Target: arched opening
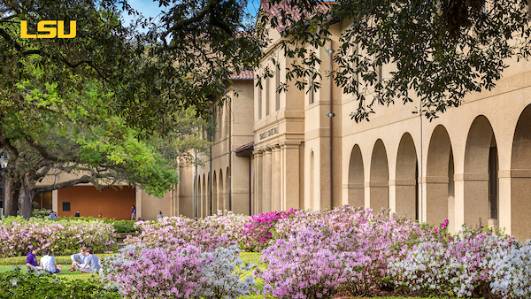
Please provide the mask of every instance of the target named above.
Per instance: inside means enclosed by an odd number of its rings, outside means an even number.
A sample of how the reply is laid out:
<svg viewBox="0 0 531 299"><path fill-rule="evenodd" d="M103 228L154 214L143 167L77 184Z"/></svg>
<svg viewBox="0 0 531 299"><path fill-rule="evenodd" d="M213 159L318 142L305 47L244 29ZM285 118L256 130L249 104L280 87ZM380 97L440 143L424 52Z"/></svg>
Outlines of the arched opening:
<svg viewBox="0 0 531 299"><path fill-rule="evenodd" d="M195 214L194 216L197 217L202 215L202 184L201 177L199 174L196 178L196 185L195 189L196 191L194 199L194 202L196 207Z"/></svg>
<svg viewBox="0 0 531 299"><path fill-rule="evenodd" d="M521 114L517 123L513 139L511 162L511 234L518 238L523 240L531 238L531 146L531 105L528 105Z"/></svg>
<svg viewBox="0 0 531 299"><path fill-rule="evenodd" d="M203 216L207 216L208 214L209 209L208 204L208 183L204 174L203 175L203 192L202 196L203 206Z"/></svg>
<svg viewBox="0 0 531 299"><path fill-rule="evenodd" d="M378 139L375 144L372 153L370 173L370 206L373 210L378 211L382 209L389 209L389 179L388 160L385 147L382 140Z"/></svg>
<svg viewBox="0 0 531 299"><path fill-rule="evenodd" d="M218 191L218 184L216 172L214 170L213 174L212 183L212 189L211 208L210 213L212 214L216 214L217 212L218 207L217 203Z"/></svg>
<svg viewBox="0 0 531 299"><path fill-rule="evenodd" d="M354 207L364 207L364 168L362 156L361 151L358 145L355 145L351 152L349 165L348 188L348 204Z"/></svg>
<svg viewBox="0 0 531 299"><path fill-rule="evenodd" d="M224 198L225 192L223 176L222 170L219 170L218 186L217 198L217 208L216 212L215 210L216 214L218 209L219 210L224 211L225 207L224 206Z"/></svg>
<svg viewBox="0 0 531 299"><path fill-rule="evenodd" d="M484 226L488 224L495 225L498 218L497 212L498 208L498 194L497 190L498 180L498 161L496 140L490 123L485 116L478 116L473 122L468 134L465 153L464 176L464 223L470 227Z"/></svg>
<svg viewBox="0 0 531 299"><path fill-rule="evenodd" d="M426 209L427 223L436 225L442 222L445 218L449 219L451 225L456 224L453 218L454 202L454 167L453 156L450 139L446 129L441 124L434 129L431 137L428 152L427 172L426 177L427 203Z"/></svg>
<svg viewBox="0 0 531 299"><path fill-rule="evenodd" d="M408 218L418 220L418 204L419 200L418 187L418 164L416 151L412 136L408 133L404 133L399 144L397 155L396 176L395 182L396 188L396 214Z"/></svg>
<svg viewBox="0 0 531 299"><path fill-rule="evenodd" d="M231 196L230 191L231 193L230 170L228 166L226 169L226 173L225 194L224 206L226 210L230 210L232 209L230 201Z"/></svg>

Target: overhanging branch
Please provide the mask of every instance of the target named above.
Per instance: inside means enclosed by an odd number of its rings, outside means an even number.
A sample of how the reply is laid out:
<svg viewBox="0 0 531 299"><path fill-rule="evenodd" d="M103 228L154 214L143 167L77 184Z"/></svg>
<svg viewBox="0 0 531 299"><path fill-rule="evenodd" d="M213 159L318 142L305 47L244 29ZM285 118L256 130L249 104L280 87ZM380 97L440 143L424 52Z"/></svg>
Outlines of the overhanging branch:
<svg viewBox="0 0 531 299"><path fill-rule="evenodd" d="M55 183L51 185L42 186L38 186L33 190L37 193L47 192L63 188L68 187L74 186L78 184L89 183L95 182L95 178L91 176L86 175L80 177L76 179L65 181L59 183Z"/></svg>

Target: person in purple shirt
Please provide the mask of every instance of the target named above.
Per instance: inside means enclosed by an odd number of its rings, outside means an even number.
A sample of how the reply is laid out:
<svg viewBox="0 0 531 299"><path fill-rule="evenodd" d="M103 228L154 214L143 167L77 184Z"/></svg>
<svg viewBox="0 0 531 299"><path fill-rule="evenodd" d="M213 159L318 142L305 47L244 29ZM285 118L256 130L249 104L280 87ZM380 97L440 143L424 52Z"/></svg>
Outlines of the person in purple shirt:
<svg viewBox="0 0 531 299"><path fill-rule="evenodd" d="M30 248L30 249L26 257L26 266L27 266L29 270L37 270L39 265L38 261L37 260L36 253L37 253L36 249Z"/></svg>

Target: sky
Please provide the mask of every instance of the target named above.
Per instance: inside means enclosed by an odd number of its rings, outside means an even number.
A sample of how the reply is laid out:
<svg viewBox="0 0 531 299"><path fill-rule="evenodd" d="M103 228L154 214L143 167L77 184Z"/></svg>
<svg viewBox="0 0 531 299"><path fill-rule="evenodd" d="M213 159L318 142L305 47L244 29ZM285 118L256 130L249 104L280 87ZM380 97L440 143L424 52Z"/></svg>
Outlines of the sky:
<svg viewBox="0 0 531 299"><path fill-rule="evenodd" d="M158 1L148 0L128 0L129 4L135 9L142 13L146 17L157 17L161 11L161 9L158 5ZM260 0L248 0L248 4L247 11L253 15L256 15L260 4ZM124 13L124 18L127 24L131 21L131 17Z"/></svg>

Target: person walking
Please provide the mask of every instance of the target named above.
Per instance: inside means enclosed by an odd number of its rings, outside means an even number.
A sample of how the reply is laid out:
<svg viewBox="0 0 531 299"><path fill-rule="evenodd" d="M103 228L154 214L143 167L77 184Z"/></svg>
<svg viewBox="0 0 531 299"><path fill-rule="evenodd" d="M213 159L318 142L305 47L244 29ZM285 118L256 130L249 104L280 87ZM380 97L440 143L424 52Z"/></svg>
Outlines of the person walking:
<svg viewBox="0 0 531 299"><path fill-rule="evenodd" d="M136 207L134 204L131 209L131 220L136 220Z"/></svg>

